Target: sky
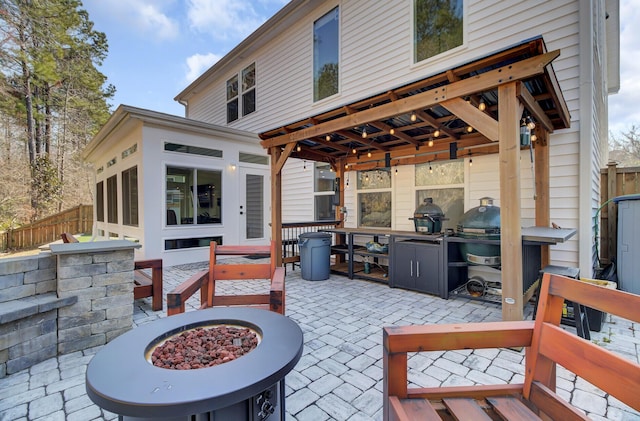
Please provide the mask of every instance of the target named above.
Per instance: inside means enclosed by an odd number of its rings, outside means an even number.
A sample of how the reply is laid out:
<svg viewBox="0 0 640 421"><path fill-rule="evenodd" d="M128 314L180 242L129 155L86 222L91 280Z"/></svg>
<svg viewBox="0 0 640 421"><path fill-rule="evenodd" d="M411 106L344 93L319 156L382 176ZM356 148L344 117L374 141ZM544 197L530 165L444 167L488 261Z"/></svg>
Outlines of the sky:
<svg viewBox="0 0 640 421"><path fill-rule="evenodd" d="M111 103L114 110L119 104L124 104L180 116L184 116L184 107L173 99L176 95L285 5L289 0L84 0L83 5L95 25L95 29L106 34L109 45L109 55L100 68L117 90ZM620 38L620 76L621 86L618 93L609 96L609 131L615 135L628 131L634 125L640 128L640 24L640 8L637 0L620 0L621 31Z"/></svg>

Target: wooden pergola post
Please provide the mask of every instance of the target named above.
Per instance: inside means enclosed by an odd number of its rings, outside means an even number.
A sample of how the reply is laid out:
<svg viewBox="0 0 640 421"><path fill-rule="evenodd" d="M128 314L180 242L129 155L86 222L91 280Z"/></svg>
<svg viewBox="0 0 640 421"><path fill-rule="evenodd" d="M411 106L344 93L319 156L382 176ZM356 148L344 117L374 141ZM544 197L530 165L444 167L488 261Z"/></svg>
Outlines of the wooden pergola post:
<svg viewBox="0 0 640 421"><path fill-rule="evenodd" d="M535 144L534 151L534 159L535 189L536 194L535 199L535 226L546 227L551 226L550 215L550 203L549 162L549 144L548 146L549 135L548 131L544 129L538 130L538 139ZM549 264L550 260L550 253L548 245L541 245L541 269Z"/></svg>
<svg viewBox="0 0 640 421"><path fill-rule="evenodd" d="M516 81L498 86L499 144L499 150L501 226L502 293L502 318L506 321L514 321L523 320L523 288L522 255L520 171L520 118L524 108L516 96Z"/></svg>
<svg viewBox="0 0 640 421"><path fill-rule="evenodd" d="M272 231L271 240L276 242L275 257L277 267L282 266L282 211L282 174L281 170L286 158L279 147L270 147L271 163L271 227Z"/></svg>

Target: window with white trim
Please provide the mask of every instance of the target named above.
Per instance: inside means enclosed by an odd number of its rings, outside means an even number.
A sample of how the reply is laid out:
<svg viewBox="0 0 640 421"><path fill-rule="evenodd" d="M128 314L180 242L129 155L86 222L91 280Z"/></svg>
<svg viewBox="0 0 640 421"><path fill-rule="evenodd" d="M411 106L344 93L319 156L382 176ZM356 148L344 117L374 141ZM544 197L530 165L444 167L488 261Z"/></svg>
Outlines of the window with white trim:
<svg viewBox="0 0 640 421"><path fill-rule="evenodd" d="M314 22L313 35L313 70L314 92L314 101L318 101L335 94L339 92L339 8L337 7Z"/></svg>
<svg viewBox="0 0 640 421"><path fill-rule="evenodd" d="M414 20L413 25L414 59L416 63L457 47L463 44L464 29L463 20L463 0L414 0Z"/></svg>
<svg viewBox="0 0 640 421"><path fill-rule="evenodd" d="M239 73L227 80L226 87L227 113L227 124L237 120L240 115L245 116L256 111L256 74L255 63L252 63Z"/></svg>

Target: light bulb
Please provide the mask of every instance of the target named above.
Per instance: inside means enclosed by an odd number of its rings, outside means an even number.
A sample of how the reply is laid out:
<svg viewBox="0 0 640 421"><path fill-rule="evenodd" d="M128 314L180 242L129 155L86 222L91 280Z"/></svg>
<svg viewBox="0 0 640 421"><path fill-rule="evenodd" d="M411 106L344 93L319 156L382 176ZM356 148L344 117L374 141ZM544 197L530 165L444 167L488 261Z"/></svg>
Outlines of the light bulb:
<svg viewBox="0 0 640 421"><path fill-rule="evenodd" d="M527 122L527 127L531 130L535 129L536 125L534 124L536 123L532 121L534 120L529 120L528 124Z"/></svg>
<svg viewBox="0 0 640 421"><path fill-rule="evenodd" d="M472 166L473 165L473 161L472 158L469 158L469 166Z"/></svg>
<svg viewBox="0 0 640 421"><path fill-rule="evenodd" d="M363 128L361 136L363 137L361 138L366 138L367 136L366 128Z"/></svg>
<svg viewBox="0 0 640 421"><path fill-rule="evenodd" d="M301 147L299 144L296 148L297 152L300 152L301 151Z"/></svg>
<svg viewBox="0 0 640 421"><path fill-rule="evenodd" d="M434 143L433 140L429 140L428 142L428 146L431 147L432 147Z"/></svg>
<svg viewBox="0 0 640 421"><path fill-rule="evenodd" d="M395 129L393 128L390 129L390 134L393 135L395 134Z"/></svg>
<svg viewBox="0 0 640 421"><path fill-rule="evenodd" d="M416 116L415 112L412 112L411 117L410 115L410 119L413 123L414 122L417 120L417 116Z"/></svg>
<svg viewBox="0 0 640 421"><path fill-rule="evenodd" d="M370 151L367 153L367 157L371 158L372 155Z"/></svg>
<svg viewBox="0 0 640 421"><path fill-rule="evenodd" d="M440 130L438 129L436 129L433 134L436 138L440 136Z"/></svg>
<svg viewBox="0 0 640 421"><path fill-rule="evenodd" d="M433 170L431 164L429 167L429 172L432 173L433 173Z"/></svg>
<svg viewBox="0 0 640 421"><path fill-rule="evenodd" d="M326 141L330 141L331 139L330 135L327 134L326 137Z"/></svg>
<svg viewBox="0 0 640 421"><path fill-rule="evenodd" d="M398 173L398 169L396 167L395 172L396 177Z"/></svg>
<svg viewBox="0 0 640 421"><path fill-rule="evenodd" d="M353 155L354 154L358 153L357 152L357 151L354 147L352 150Z"/></svg>
<svg viewBox="0 0 640 421"><path fill-rule="evenodd" d="M531 137L530 138L532 142L535 142L537 140L537 136L535 134L531 134Z"/></svg>
<svg viewBox="0 0 640 421"><path fill-rule="evenodd" d="M468 133L471 133L473 130L473 128L470 124L466 129Z"/></svg>
<svg viewBox="0 0 640 421"><path fill-rule="evenodd" d="M349 165L347 162L345 165L345 169L347 169L348 171Z"/></svg>
<svg viewBox="0 0 640 421"><path fill-rule="evenodd" d="M486 103L481 98L479 105L478 104L478 109L481 111L485 111L486 109Z"/></svg>

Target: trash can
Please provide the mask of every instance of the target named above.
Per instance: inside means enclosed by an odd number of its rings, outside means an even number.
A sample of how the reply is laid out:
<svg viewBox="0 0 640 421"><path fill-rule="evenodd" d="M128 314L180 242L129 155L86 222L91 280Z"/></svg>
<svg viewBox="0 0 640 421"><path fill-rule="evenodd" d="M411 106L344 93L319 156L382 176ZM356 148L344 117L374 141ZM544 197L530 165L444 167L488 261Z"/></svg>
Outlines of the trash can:
<svg viewBox="0 0 640 421"><path fill-rule="evenodd" d="M327 233L313 232L299 234L299 245L300 255L301 275L304 280L316 281L329 279L330 270L330 262L331 234Z"/></svg>
<svg viewBox="0 0 640 421"><path fill-rule="evenodd" d="M631 194L614 198L614 202L617 203L618 210L617 219L618 223L617 240L617 281L621 290L635 294L640 294L640 281L637 275L640 270L640 259L637 258L640 253L640 194Z"/></svg>

